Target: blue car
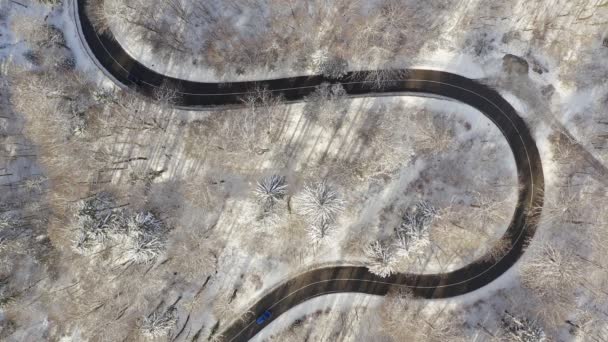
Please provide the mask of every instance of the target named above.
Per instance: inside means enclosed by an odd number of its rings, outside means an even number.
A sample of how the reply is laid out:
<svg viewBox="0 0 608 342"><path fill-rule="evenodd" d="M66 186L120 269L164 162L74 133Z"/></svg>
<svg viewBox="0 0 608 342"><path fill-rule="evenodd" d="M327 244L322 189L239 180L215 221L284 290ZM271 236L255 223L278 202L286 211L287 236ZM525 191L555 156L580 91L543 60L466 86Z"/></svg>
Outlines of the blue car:
<svg viewBox="0 0 608 342"><path fill-rule="evenodd" d="M256 319L256 323L259 325L261 325L265 323L272 315L272 313L268 310L266 310L263 314Z"/></svg>

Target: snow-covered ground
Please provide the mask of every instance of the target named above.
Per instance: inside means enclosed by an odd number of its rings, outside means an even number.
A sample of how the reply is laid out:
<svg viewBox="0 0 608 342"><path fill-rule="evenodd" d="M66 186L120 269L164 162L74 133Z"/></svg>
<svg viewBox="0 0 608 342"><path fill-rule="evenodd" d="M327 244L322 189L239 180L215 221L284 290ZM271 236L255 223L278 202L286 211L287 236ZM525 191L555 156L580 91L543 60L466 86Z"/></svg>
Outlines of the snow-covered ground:
<svg viewBox="0 0 608 342"><path fill-rule="evenodd" d="M342 114L339 123L332 121L332 111L316 113L306 104L280 105L265 109L282 129L280 134L268 140L253 139L250 144L241 143L253 137L246 134L231 142L229 135L248 112L240 110L220 111L202 115L174 112L175 123L169 124L162 133L145 131L139 134L114 138L110 153L120 160L133 156L146 156L146 160L129 162L127 169L113 172L113 183L129 189L125 202L137 204L145 190L152 201L171 208L171 220L175 226L169 238L166 258L182 277L184 296L193 298L202 281L212 276L201 295L202 306L188 307L191 325L196 326L214 319L229 319L249 306L262 294L286 279L308 269L325 265L367 265L363 249L374 240L386 240L398 226L406 209L422 201L430 203L439 210L451 208L456 215L431 230L433 244L410 259L405 259L397 266L399 271L435 273L460 267L483 254L506 229L515 204L517 185L513 157L499 130L485 117L468 106L446 100L414 97L383 97L328 101L330 108L339 101ZM275 220L260 220L260 204L254 194L257 181L271 174L284 175L287 180L289 197L297 197L304 185L324 179L336 189L344 201L344 212L339 215L330 235L317 243L309 237L307 223L297 212L297 202L289 200L293 213L280 206ZM422 149L435 135L421 136L418 131L444 122L448 144L433 152ZM163 171L146 190L145 183L132 182L149 171ZM486 201L492 206L492 216L482 222ZM186 315L185 308L178 307L179 317ZM124 139L138 143L141 147L129 145ZM217 135L207 135L211 128Z"/></svg>
<svg viewBox="0 0 608 342"><path fill-rule="evenodd" d="M204 339L217 329L216 322L229 322L275 284L309 268L329 264L367 264L364 248L374 241L389 241L407 209L424 200L441 212L429 229L433 244L394 268L399 271L432 272L457 268L480 256L507 227L517 191L513 159L499 131L483 116L464 105L439 99L410 97L344 99L330 91L314 102L201 113L162 109L124 93L108 101L98 89L117 89L95 66L80 43L69 2L53 6L30 1L0 0L0 77L9 84L10 100L0 114L0 129L6 161L0 167L0 185L12 184L6 198L31 199L23 214L35 217L35 229L19 243L34 243L25 255L13 249L2 249L3 275L12 276L9 286L2 284L1 338L11 341L56 339L61 341L146 339L142 333L152 317L170 317L169 336L179 335L179 340ZM585 282L559 280L575 299L563 303L538 291L524 267L517 266L491 285L461 298L423 302L430 313L446 308L470 341L487 341L501 326L505 310L536 319L554 340L589 340L592 332L607 328L605 319L586 320L588 315L606 311L604 259L607 165L608 48L601 43L607 37L608 5L594 1L403 1L404 15L390 27L401 31L399 49L388 51L383 42L398 38L378 35L370 56L333 42L343 36L346 42L361 42L342 29L351 25L356 33L387 25L373 10L335 16L330 5L319 21L294 19L302 29L283 28L306 49L292 45L274 67L247 68L242 74L224 62L239 59L219 54L212 65L183 55L169 56L116 19L111 30L133 56L161 73L201 81L258 79L319 72L319 62L335 56L346 57L351 70L374 68L378 66L435 68L476 78L498 89L529 123L541 152L546 184L545 214L532 248L548 243L565 252L574 249L577 269L584 270ZM153 264L116 268L101 257L88 258L73 252L72 204L99 190L114 193L119 204L154 211L173 228L167 235L164 254ZM398 340L382 322L392 322L383 308L392 301L358 295L342 294L310 301L275 321L257 340L341 339L345 341ZM344 202L328 236L316 245L310 241L310 222L298 209L298 198L306 187L325 179ZM222 32L257 43L247 31L256 17L261 24L292 14L285 12L270 13L278 3L267 0L253 10L229 0L212 8L228 18ZM274 174L285 176L288 192L267 217L254 193L258 180ZM50 24L62 31L65 47L45 44L33 30ZM52 215L40 215L34 204L51 203ZM363 10L393 1L361 1ZM70 57L75 61L73 70L57 66ZM436 138L448 144L430 144L425 132ZM536 254L528 253L522 263L529 266ZM209 27L184 35L190 39ZM35 150L29 158L13 156ZM42 106L49 97L57 106ZM583 326L575 330L565 319ZM377 26L356 26L376 20ZM543 273L547 285L555 279ZM505 54L520 56L503 61ZM208 51L229 51L220 46ZM305 65L295 63L300 54Z"/></svg>

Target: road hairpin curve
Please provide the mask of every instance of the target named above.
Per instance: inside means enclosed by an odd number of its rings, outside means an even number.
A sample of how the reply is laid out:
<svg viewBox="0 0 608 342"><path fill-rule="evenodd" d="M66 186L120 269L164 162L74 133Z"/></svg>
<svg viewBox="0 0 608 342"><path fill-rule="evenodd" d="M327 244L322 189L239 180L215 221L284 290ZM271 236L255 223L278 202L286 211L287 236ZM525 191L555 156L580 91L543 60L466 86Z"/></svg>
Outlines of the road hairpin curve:
<svg viewBox="0 0 608 342"><path fill-rule="evenodd" d="M523 254L529 241L534 235L543 204L544 180L541 159L534 139L524 121L513 107L495 90L474 80L455 74L438 70L410 69L389 71L390 79L382 83L382 87L375 87L373 82L367 81L376 71L350 72L338 79L317 75L255 81L221 83L207 83L178 79L161 74L146 67L129 55L113 37L111 31L98 35L87 14L86 8L88 0L75 0L73 8L79 31L83 44L101 69L119 85L133 89L145 96L153 97L158 88L169 83L177 87L175 106L193 110L213 107L242 106L242 97L258 89L265 89L288 102L303 101L322 84L341 84L349 97L369 97L405 93L421 96L430 94L452 99L474 107L493 122L501 131L510 146L515 160L520 187L517 204L510 223L501 240L509 242L510 248L502 251L498 257L491 258L484 256L461 268L450 272L434 274L420 274L398 273L384 278L369 272L365 266L343 266L323 267L311 270L284 281L267 292L243 315L234 319L229 325L221 327L220 338L227 341L245 341L251 338L267 325L255 324L256 318L271 310L272 316L267 315L267 321L271 321L293 307L311 298L330 293L343 292L353 292L378 295L385 295L393 288L409 288L415 296L423 298L445 298L466 294L489 284L511 268Z"/></svg>

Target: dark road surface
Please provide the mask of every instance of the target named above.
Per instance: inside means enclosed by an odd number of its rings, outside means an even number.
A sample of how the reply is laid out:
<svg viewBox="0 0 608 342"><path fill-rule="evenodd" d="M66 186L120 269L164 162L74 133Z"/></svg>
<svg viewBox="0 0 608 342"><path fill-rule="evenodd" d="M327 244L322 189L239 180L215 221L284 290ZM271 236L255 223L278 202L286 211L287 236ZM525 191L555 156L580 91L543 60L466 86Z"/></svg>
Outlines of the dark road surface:
<svg viewBox="0 0 608 342"><path fill-rule="evenodd" d="M302 101L322 83L341 84L350 96L378 96L389 93L413 93L438 95L456 100L474 107L486 116L501 130L511 149L515 158L520 188L517 206L503 239L508 240L512 247L497 258L482 258L466 266L448 273L419 275L413 274L397 274L384 278L372 274L364 267L328 267L316 269L299 275L276 286L262 297L250 309L251 314L238 317L229 325L222 324L219 329L225 341L246 341L287 310L313 297L327 293L342 292L353 292L382 295L395 287L406 287L411 289L415 295L424 298L445 298L465 294L487 285L508 270L524 252L527 240L533 236L540 211L533 209L542 207L544 182L541 161L535 142L523 120L509 103L496 91L474 80L450 73L432 70L409 69L399 73L395 80L388 82L379 91L360 79L365 79L366 72L350 73L338 80L319 76L306 76L249 82L220 83L204 83L181 80L165 76L147 68L129 56L121 46L108 34L97 36L85 12L85 3L89 0L76 0L75 15L79 22L81 36L100 66L117 81L147 96L153 96L155 88L164 83L176 86L180 89L177 105L194 109L213 106L242 105L242 95L258 87L267 89L289 101ZM272 317L262 325L257 325L254 320L267 309L272 310Z"/></svg>

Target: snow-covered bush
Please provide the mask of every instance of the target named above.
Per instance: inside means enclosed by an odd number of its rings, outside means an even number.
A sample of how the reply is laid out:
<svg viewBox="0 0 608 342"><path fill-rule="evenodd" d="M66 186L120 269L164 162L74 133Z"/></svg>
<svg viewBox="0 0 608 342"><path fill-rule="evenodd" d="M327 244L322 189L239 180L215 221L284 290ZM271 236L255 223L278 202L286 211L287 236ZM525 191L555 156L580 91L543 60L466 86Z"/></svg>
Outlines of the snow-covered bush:
<svg viewBox="0 0 608 342"><path fill-rule="evenodd" d="M306 185L301 193L294 198L297 212L305 218L309 226L309 234L314 242L327 236L331 229L332 224L334 223L337 217L344 210L344 202L338 192L328 185L326 181L322 181L318 183Z"/></svg>
<svg viewBox="0 0 608 342"><path fill-rule="evenodd" d="M142 212L134 213L127 209L115 208L113 199L108 193L101 193L89 199L81 201L76 204L76 210L73 221L73 228L78 236L74 240L74 249L77 253L85 255L93 255L105 249L109 249L113 256L112 261L116 264L145 263L153 261L164 250L164 237L167 227L150 212Z"/></svg>
<svg viewBox="0 0 608 342"><path fill-rule="evenodd" d="M390 244L379 241L375 241L369 245L364 249L364 253L367 259L367 266L370 272L382 277L386 277L395 272L396 256L395 258L394 250Z"/></svg>
<svg viewBox="0 0 608 342"><path fill-rule="evenodd" d="M260 201L264 209L265 210L269 209L274 206L275 203L282 200L287 193L287 186L286 181L284 176L274 175L270 175L272 176L265 177L258 181L255 191L254 191L256 196Z"/></svg>
<svg viewBox="0 0 608 342"><path fill-rule="evenodd" d="M133 263L137 264L150 262L154 260L161 254L164 249L164 242L162 238L165 229L163 223L159 220L150 212L141 212L127 217L125 228L113 237L118 243L117 248L120 252L117 262L121 264L126 263Z"/></svg>
<svg viewBox="0 0 608 342"><path fill-rule="evenodd" d="M506 311L502 320L504 333L509 340L509 341L520 342L544 342L548 340L542 328L537 325L536 323L529 319L521 317L517 317Z"/></svg>
<svg viewBox="0 0 608 342"><path fill-rule="evenodd" d="M140 329L143 335L148 338L152 339L167 336L170 332L175 326L177 322L176 308L172 306L164 312L161 313L155 312L148 316L144 318Z"/></svg>
<svg viewBox="0 0 608 342"><path fill-rule="evenodd" d="M380 328L382 332L391 337L391 341L460 342L471 341L465 334L461 318L458 312L444 309L439 311L429 310L427 308L428 302L423 300L415 299L411 290L404 288L393 288L387 293L382 304L378 309L380 321Z"/></svg>
<svg viewBox="0 0 608 342"><path fill-rule="evenodd" d="M225 292L215 297L213 304L213 312L214 316L218 318L219 320L223 320L228 318L233 317L237 314L236 309L232 303L231 296L229 292Z"/></svg>
<svg viewBox="0 0 608 342"><path fill-rule="evenodd" d="M272 175L263 178L259 180L253 194L258 199L260 207L257 217L257 222L258 228L264 229L268 227L275 227L281 223L285 217L286 211L286 204L283 200L287 192L287 185L284 176Z"/></svg>
<svg viewBox="0 0 608 342"><path fill-rule="evenodd" d="M124 219L120 211L112 209L114 201L112 197L107 193L101 193L89 199L77 202L75 206L75 213L73 222L74 228L77 232L77 236L74 242L74 247L77 252L81 254L87 255L95 253L105 248L111 236L119 229Z"/></svg>
<svg viewBox="0 0 608 342"><path fill-rule="evenodd" d="M431 224L437 219L441 217L437 209L427 202L421 201L414 205L408 207L401 217L401 222L394 229L394 233L389 240L386 240L386 244L382 250L393 259L394 263L398 261L413 261L417 255L424 254L431 244L430 233ZM381 250L379 245L374 243L377 256ZM369 247L365 255L369 257L374 249Z"/></svg>
<svg viewBox="0 0 608 342"><path fill-rule="evenodd" d="M430 235L429 231L430 225L438 214L438 210L427 202L422 201L407 210L403 216L401 224L396 229L396 236L394 246L397 249L397 253L401 256L407 257L420 252L430 245Z"/></svg>

